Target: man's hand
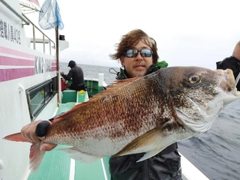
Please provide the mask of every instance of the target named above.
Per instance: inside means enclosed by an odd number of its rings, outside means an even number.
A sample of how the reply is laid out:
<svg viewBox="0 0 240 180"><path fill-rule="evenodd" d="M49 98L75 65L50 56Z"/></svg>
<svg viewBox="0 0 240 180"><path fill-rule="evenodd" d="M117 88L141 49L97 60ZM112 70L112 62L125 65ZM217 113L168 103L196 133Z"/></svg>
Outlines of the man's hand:
<svg viewBox="0 0 240 180"><path fill-rule="evenodd" d="M48 128L51 124L51 123L52 122L48 121L37 120L25 126L21 129L21 132L24 137L28 139L32 142L39 143L41 143L41 147L40 145L40 150L45 151L49 151L56 147L58 145L54 144L46 143L42 143L41 142L42 139L44 139L45 136Z"/></svg>

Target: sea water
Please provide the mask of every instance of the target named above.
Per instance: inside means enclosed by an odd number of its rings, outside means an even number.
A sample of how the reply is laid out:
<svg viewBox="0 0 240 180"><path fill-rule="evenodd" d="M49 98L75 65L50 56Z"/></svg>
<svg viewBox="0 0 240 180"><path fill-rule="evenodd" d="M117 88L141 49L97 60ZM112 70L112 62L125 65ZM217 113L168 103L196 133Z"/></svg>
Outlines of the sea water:
<svg viewBox="0 0 240 180"><path fill-rule="evenodd" d="M196 136L186 140L180 141L178 144L180 152L192 163L211 180L240 180L240 116L240 100L236 100L230 104L225 108L221 111L219 115L214 122L211 129L207 133L202 133ZM82 68L84 72L84 77L98 78L98 73L104 73L104 79L107 84L109 84L114 81L116 76L116 72L110 67L87 65L77 64ZM66 73L70 70L66 63L60 63L60 70ZM119 71L119 68L113 68L117 71Z"/></svg>
<svg viewBox="0 0 240 180"><path fill-rule="evenodd" d="M109 84L115 81L117 71L119 71L119 68L114 67L110 67L98 66L90 65L78 64L79 67L81 67L84 73L84 77L87 78L94 78L98 79L98 75L99 73L103 73L104 75L104 81L108 84ZM70 68L68 67L68 63L60 62L60 72L64 72L66 75L69 72Z"/></svg>

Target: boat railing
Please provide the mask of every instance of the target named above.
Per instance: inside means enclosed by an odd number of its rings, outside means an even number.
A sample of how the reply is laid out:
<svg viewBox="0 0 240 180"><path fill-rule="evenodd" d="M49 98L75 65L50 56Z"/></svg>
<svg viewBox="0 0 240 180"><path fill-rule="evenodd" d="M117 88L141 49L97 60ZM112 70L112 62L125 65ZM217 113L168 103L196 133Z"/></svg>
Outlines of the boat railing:
<svg viewBox="0 0 240 180"><path fill-rule="evenodd" d="M28 35L30 35L30 38L28 38L30 48L37 50L46 54L53 55L55 54L56 45L54 41L50 38L39 28L24 14L22 12L22 15L20 14L15 10L6 2L4 0L0 0L1 3L7 8L15 15L23 21L25 23L22 25L26 25L30 26L28 27L25 26L25 30L28 32L24 32Z"/></svg>
<svg viewBox="0 0 240 180"><path fill-rule="evenodd" d="M31 36L32 34L31 38L29 38L30 47L35 50L39 50L43 52L44 53L51 54L49 55L54 55L55 51L53 51L51 50L56 48L55 43L50 37L49 37L39 28L25 15L23 13L23 17L27 19L30 24L30 25L32 28L32 29L30 33L28 31L28 34L32 33Z"/></svg>
<svg viewBox="0 0 240 180"><path fill-rule="evenodd" d="M29 25L29 22L25 19L17 12L10 6L8 5L9 4L4 1L5 0L0 0L0 1L4 6L5 4L5 8L6 7L12 12L19 18L27 25Z"/></svg>

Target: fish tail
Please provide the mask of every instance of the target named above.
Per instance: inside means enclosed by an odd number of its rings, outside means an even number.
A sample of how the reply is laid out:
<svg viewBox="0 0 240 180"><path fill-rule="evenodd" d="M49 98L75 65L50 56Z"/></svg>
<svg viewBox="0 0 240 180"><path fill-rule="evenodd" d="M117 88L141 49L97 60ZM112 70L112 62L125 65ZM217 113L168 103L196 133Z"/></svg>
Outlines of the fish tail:
<svg viewBox="0 0 240 180"><path fill-rule="evenodd" d="M46 151L41 151L40 149L40 145L42 144L38 143L33 143L30 149L30 167L29 167L31 171L32 172L36 171L40 165Z"/></svg>
<svg viewBox="0 0 240 180"><path fill-rule="evenodd" d="M29 154L30 162L30 167L31 172L33 172L37 170L42 160L45 153L45 151L41 151L40 148L41 143L32 143L30 150L30 156ZM23 142L30 142L31 144L31 141L26 138L20 133L16 133L7 136L2 139L4 139L12 141Z"/></svg>

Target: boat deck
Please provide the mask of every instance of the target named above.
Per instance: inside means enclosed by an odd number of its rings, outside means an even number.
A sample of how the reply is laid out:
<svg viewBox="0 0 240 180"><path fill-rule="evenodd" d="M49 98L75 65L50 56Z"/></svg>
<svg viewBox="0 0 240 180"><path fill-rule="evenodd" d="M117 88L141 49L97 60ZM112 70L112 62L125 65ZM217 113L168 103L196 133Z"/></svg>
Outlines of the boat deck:
<svg viewBox="0 0 240 180"><path fill-rule="evenodd" d="M42 162L39 168L36 172L30 174L27 180L97 180L109 180L110 178L109 167L108 162L110 157L106 157L92 163L85 163L77 161L70 158L69 154L56 149L69 147L62 145L58 145L53 151L46 152ZM77 100L77 104L85 101L89 98L87 92L81 93L74 91L70 90L66 90L64 95L65 99L68 96L73 99L75 99L71 97L75 96ZM60 105L56 115L67 111L74 107L76 103L74 102L68 102Z"/></svg>
<svg viewBox="0 0 240 180"><path fill-rule="evenodd" d="M99 160L92 163L85 163L74 160L70 158L70 155L64 152L56 149L62 148L66 148L69 146L59 145L52 151L46 153L42 162L38 170L35 172L29 175L28 180L110 180L109 165L109 157L105 157ZM84 102L88 100L88 93L86 92L82 93L70 90L65 90L63 93L64 95L63 102L60 106L56 114L60 114L69 110L73 108L76 104ZM181 161L182 165L182 171L183 175L182 176L183 180L208 180L208 178L193 165L182 155ZM69 100L64 99L65 98Z"/></svg>

